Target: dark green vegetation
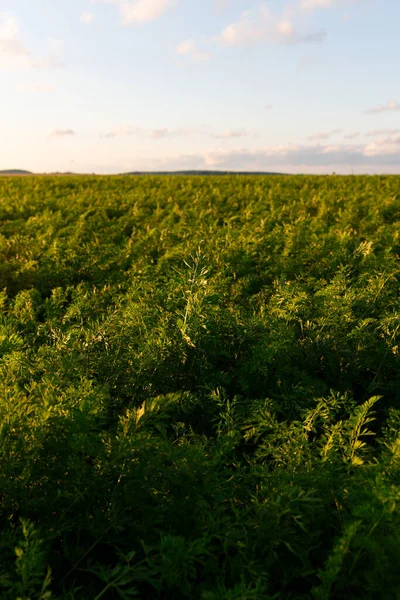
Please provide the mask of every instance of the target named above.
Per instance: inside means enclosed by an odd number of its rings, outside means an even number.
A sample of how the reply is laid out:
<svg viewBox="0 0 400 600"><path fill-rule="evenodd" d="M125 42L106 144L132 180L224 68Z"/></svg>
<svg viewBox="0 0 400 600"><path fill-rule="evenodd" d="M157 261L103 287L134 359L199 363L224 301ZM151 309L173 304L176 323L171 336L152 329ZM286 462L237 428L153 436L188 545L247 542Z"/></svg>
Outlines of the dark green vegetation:
<svg viewBox="0 0 400 600"><path fill-rule="evenodd" d="M8 170L0 170L0 175L30 175L33 174L28 171L26 171L18 169L10 169Z"/></svg>
<svg viewBox="0 0 400 600"><path fill-rule="evenodd" d="M219 600L298 599L400 599L400 259L400 177L170 177L125 177L13 178L0 180L0 272L1 306L0 347L0 595L3 600L185 599Z"/></svg>
<svg viewBox="0 0 400 600"><path fill-rule="evenodd" d="M196 170L191 171L185 170L187 171L179 171L171 172L163 171L147 173L143 172L132 172L124 174L126 175L189 175L200 175L204 176L209 175L229 175L233 176L242 175L250 176L267 175L276 175L279 173L267 172L242 172L220 171L214 171L206 170L202 171Z"/></svg>

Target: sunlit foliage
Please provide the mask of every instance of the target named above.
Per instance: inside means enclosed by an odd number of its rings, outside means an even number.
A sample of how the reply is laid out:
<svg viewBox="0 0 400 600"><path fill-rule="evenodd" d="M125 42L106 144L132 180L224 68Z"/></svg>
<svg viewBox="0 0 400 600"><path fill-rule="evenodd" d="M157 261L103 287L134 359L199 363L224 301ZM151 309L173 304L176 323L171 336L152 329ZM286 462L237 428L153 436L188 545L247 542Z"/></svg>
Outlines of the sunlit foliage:
<svg viewBox="0 0 400 600"><path fill-rule="evenodd" d="M0 597L5 600L97 600L142 598L146 600L400 599L400 177L223 176L219 177L70 177L0 178Z"/></svg>

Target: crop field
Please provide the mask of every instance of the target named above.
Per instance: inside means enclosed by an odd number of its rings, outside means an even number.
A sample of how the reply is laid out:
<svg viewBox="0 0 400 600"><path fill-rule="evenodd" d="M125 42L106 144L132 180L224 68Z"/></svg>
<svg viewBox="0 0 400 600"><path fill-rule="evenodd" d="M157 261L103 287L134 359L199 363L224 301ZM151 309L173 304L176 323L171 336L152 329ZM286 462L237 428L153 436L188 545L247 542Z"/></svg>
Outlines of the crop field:
<svg viewBox="0 0 400 600"><path fill-rule="evenodd" d="M4 600L182 600L367 600L400 600L400 176L146 176L118 177L2 177L0 181L0 599Z"/></svg>

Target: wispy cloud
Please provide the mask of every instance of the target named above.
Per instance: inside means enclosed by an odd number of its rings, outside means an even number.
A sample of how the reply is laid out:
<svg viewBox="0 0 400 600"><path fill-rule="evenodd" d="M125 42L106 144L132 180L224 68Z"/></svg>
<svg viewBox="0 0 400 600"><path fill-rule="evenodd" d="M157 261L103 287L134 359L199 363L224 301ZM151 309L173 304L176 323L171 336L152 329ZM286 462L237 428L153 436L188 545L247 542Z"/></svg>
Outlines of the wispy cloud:
<svg viewBox="0 0 400 600"><path fill-rule="evenodd" d="M400 104L394 100L390 100L386 105L379 105L365 110L364 112L367 114L376 114L385 112L396 111L400 111Z"/></svg>
<svg viewBox="0 0 400 600"><path fill-rule="evenodd" d="M57 89L54 85L50 84L21 84L17 85L17 90L21 92L32 93L44 93L53 92Z"/></svg>
<svg viewBox="0 0 400 600"><path fill-rule="evenodd" d="M358 0L300 0L299 4L301 8L306 11L313 11L317 9L326 9L341 5L352 4Z"/></svg>
<svg viewBox="0 0 400 600"><path fill-rule="evenodd" d="M335 129L328 132L321 132L313 134L308 137L309 140L313 140L315 141L320 140L324 140L328 139L332 136L341 133L341 129Z"/></svg>
<svg viewBox="0 0 400 600"><path fill-rule="evenodd" d="M177 135L177 132L170 131L168 128L162 128L160 129L155 129L151 131L149 135L153 139L158 140L175 135Z"/></svg>
<svg viewBox="0 0 400 600"><path fill-rule="evenodd" d="M49 138L66 137L75 135L75 131L71 129L56 128L49 131L48 136Z"/></svg>
<svg viewBox="0 0 400 600"><path fill-rule="evenodd" d="M184 41L177 45L176 50L178 54L185 55L191 54L195 49L195 44L194 40L190 39Z"/></svg>
<svg viewBox="0 0 400 600"><path fill-rule="evenodd" d="M278 44L296 44L303 43L322 42L326 36L325 30L302 31L297 27L294 21L294 15L293 11L287 10L283 10L281 14L273 14L267 6L263 5L256 11L245 11L237 21L230 24L222 31L218 38L219 43L223 46L231 46L252 45L261 43Z"/></svg>
<svg viewBox="0 0 400 600"><path fill-rule="evenodd" d="M94 14L90 12L82 12L80 16L80 21L85 24L90 24L94 19Z"/></svg>
<svg viewBox="0 0 400 600"><path fill-rule="evenodd" d="M0 13L0 66L12 68L23 67L29 65L31 61L30 52L28 48L21 37L19 25L17 20L11 13Z"/></svg>
<svg viewBox="0 0 400 600"><path fill-rule="evenodd" d="M107 139L111 139L119 137L136 136L143 138L147 138L155 140L160 140L168 137L183 136L188 135L190 130L180 129L172 130L166 127L155 129L148 129L139 127L132 125L122 125L107 133L101 134L101 137Z"/></svg>
<svg viewBox="0 0 400 600"><path fill-rule="evenodd" d="M142 128L137 127L133 125L122 125L108 132L100 134L100 136L106 139L111 139L121 137L141 136L142 137L151 137L151 131L147 131Z"/></svg>
<svg viewBox="0 0 400 600"><path fill-rule="evenodd" d="M63 67L64 63L58 56L54 55L50 55L40 59L32 60L29 65L29 68L40 69L57 69Z"/></svg>
<svg viewBox="0 0 400 600"><path fill-rule="evenodd" d="M120 137L137 135L141 130L135 126L129 125L123 125L109 132L102 134L101 133L101 137L111 139L116 137Z"/></svg>
<svg viewBox="0 0 400 600"><path fill-rule="evenodd" d="M343 136L344 139L354 139L360 136L360 133L358 132L352 132Z"/></svg>
<svg viewBox="0 0 400 600"><path fill-rule="evenodd" d="M160 17L170 9L175 7L177 3L177 0L91 0L91 4L104 3L116 5L119 11L121 18L122 25L129 25L137 23L143 23L153 21Z"/></svg>
<svg viewBox="0 0 400 600"><path fill-rule="evenodd" d="M394 135L400 133L400 129L396 129L384 128L382 129L378 129L370 131L368 131L365 135L369 137L387 136Z"/></svg>
<svg viewBox="0 0 400 600"><path fill-rule="evenodd" d="M118 127L106 133L100 134L102 138L111 139L120 137L135 136L145 139L161 140L166 138L196 136L223 140L247 137L255 137L255 134L247 130L238 128L220 132L213 131L212 128L205 126L203 128L189 127L185 127L178 129L173 129L165 127L154 129L138 127L134 125L125 124Z"/></svg>
<svg viewBox="0 0 400 600"><path fill-rule="evenodd" d="M251 133L246 130L242 129L237 129L235 130L231 130L224 132L220 134L210 134L212 138L213 137L219 139L225 139L240 138L247 137L251 135Z"/></svg>
<svg viewBox="0 0 400 600"><path fill-rule="evenodd" d="M18 21L16 17L10 13L0 13L0 67L8 69L26 69L39 68L50 69L57 68L63 65L60 57L61 53L61 43L57 40L48 40L48 52L46 56L39 58L33 56L31 51L25 42L22 38Z"/></svg>
<svg viewBox="0 0 400 600"><path fill-rule="evenodd" d="M200 51L195 44L194 40L190 39L184 41L179 44L176 48L177 53L183 56L189 56L193 62L202 62L206 61L210 59L210 53Z"/></svg>

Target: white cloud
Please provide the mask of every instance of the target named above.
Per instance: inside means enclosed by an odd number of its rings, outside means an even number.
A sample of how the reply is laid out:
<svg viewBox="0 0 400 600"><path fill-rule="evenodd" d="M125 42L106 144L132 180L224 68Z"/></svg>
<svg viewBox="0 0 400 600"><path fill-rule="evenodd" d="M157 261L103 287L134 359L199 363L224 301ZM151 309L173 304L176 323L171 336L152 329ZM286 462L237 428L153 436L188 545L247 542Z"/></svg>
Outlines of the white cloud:
<svg viewBox="0 0 400 600"><path fill-rule="evenodd" d="M136 2L132 3L125 2L119 5L122 13L124 23L145 22L152 21L158 18L169 9L175 6L175 2L171 0L137 0Z"/></svg>
<svg viewBox="0 0 400 600"><path fill-rule="evenodd" d="M324 140L328 139L333 135L340 133L342 131L339 129L335 129L328 132L322 132L313 134L308 137L309 140Z"/></svg>
<svg viewBox="0 0 400 600"><path fill-rule="evenodd" d="M21 38L19 26L17 19L11 13L0 13L0 65L4 67L24 67L30 62L30 52L28 48Z"/></svg>
<svg viewBox="0 0 400 600"><path fill-rule="evenodd" d="M121 16L122 24L127 25L138 23L150 22L155 20L160 17L170 9L176 6L178 0L91 0L92 4L99 3L105 3L117 5Z"/></svg>
<svg viewBox="0 0 400 600"><path fill-rule="evenodd" d="M17 90L21 92L34 93L41 93L52 92L56 90L55 86L51 84L21 84L17 86Z"/></svg>
<svg viewBox="0 0 400 600"><path fill-rule="evenodd" d="M56 128L49 131L48 136L50 138L62 137L66 137L75 135L75 131L71 129L68 129Z"/></svg>
<svg viewBox="0 0 400 600"><path fill-rule="evenodd" d="M160 129L156 129L152 131L150 135L151 135L152 138L157 140L160 139L173 135L173 132L171 132L167 129L169 128L162 128Z"/></svg>
<svg viewBox="0 0 400 600"><path fill-rule="evenodd" d="M352 4L358 0L300 0L299 4L302 10L309 11L313 11L319 9L327 9L339 5Z"/></svg>
<svg viewBox="0 0 400 600"><path fill-rule="evenodd" d="M374 167L378 169L380 164L399 169L398 157L400 149L400 137L397 139L383 140L377 145L361 145L343 144L331 145L311 144L303 145L291 144L251 149L245 148L237 150L226 150L218 149L209 151L203 155L205 166L212 168L244 170L273 170L277 165L300 169L304 167L311 169L346 167Z"/></svg>
<svg viewBox="0 0 400 600"><path fill-rule="evenodd" d="M17 39L19 36L19 27L18 23L15 18L11 13L3 12L0 15L0 39Z"/></svg>
<svg viewBox="0 0 400 600"><path fill-rule="evenodd" d="M166 138L175 137L199 136L217 139L232 139L246 137L254 137L254 134L244 129L232 129L220 133L213 131L208 127L199 128L185 127L178 129L171 129L167 127L163 127L155 129L144 128L126 124L118 127L107 133L101 134L102 138L110 139L119 137L136 136L145 139L151 139L158 140Z"/></svg>
<svg viewBox="0 0 400 600"><path fill-rule="evenodd" d="M372 143L367 145L365 148L365 155L370 157L383 156L388 156L396 154L399 156L400 152L400 136L392 135L393 136L379 138Z"/></svg>
<svg viewBox="0 0 400 600"><path fill-rule="evenodd" d="M262 5L257 12L245 11L239 20L227 26L218 37L219 43L224 46L230 46L253 45L259 43L286 44L293 44L313 42L320 42L324 40L326 36L326 32L322 30L318 30L313 32L304 32L298 31L292 19L294 15L292 11L285 10L279 15L274 15L266 6Z"/></svg>
<svg viewBox="0 0 400 600"><path fill-rule="evenodd" d="M213 137L219 139L241 138L244 137L251 135L249 132L243 129L237 129L235 130L231 130L224 132L220 134L210 134L212 138Z"/></svg>
<svg viewBox="0 0 400 600"><path fill-rule="evenodd" d="M9 58L17 60L21 58L24 60L29 56L29 51L24 44L20 40L16 39L0 39L0 59Z"/></svg>
<svg viewBox="0 0 400 600"><path fill-rule="evenodd" d="M389 135L387 136L394 135L400 133L400 129L395 129L386 128L382 129L378 129L367 132L365 135L369 137L375 137Z"/></svg>
<svg viewBox="0 0 400 600"><path fill-rule="evenodd" d="M300 5L302 9L307 10L314 10L320 8L328 8L335 4L335 0L301 0Z"/></svg>
<svg viewBox="0 0 400 600"><path fill-rule="evenodd" d="M89 24L93 21L94 17L94 14L90 12L82 12L80 16L80 20L82 23Z"/></svg>
<svg viewBox="0 0 400 600"><path fill-rule="evenodd" d="M190 39L184 41L177 45L176 49L177 53L183 56L187 56L191 58L193 62L202 62L206 61L210 59L210 54L200 51L196 46L194 40Z"/></svg>
<svg viewBox="0 0 400 600"><path fill-rule="evenodd" d="M141 130L138 128L134 126L130 125L123 125L107 133L103 134L102 133L100 137L112 139L111 138L128 136L137 135Z"/></svg>
<svg viewBox="0 0 400 600"><path fill-rule="evenodd" d="M367 109L364 112L367 114L376 114L384 112L395 111L400 111L400 105L397 101L391 100L385 105L378 105L378 106Z"/></svg>
<svg viewBox="0 0 400 600"><path fill-rule="evenodd" d="M29 68L42 69L56 69L64 66L63 61L58 58L54 56L49 56L49 57L36 60L32 60L29 65Z"/></svg>
<svg viewBox="0 0 400 600"><path fill-rule="evenodd" d="M172 130L166 127L155 129L149 129L133 126L135 125L123 125L111 131L101 135L102 138L110 139L118 137L137 136L143 138L158 140L170 137L181 136L185 136L194 130L182 129Z"/></svg>
<svg viewBox="0 0 400 600"><path fill-rule="evenodd" d="M359 137L360 133L358 132L351 132L351 133L344 135L344 139L354 139L358 137Z"/></svg>
<svg viewBox="0 0 400 600"><path fill-rule="evenodd" d="M48 52L47 56L41 58L37 58L33 56L29 48L22 38L18 21L15 16L10 13L0 13L0 67L8 69L57 68L63 65L60 58L61 44L58 40L48 40Z"/></svg>
<svg viewBox="0 0 400 600"><path fill-rule="evenodd" d="M195 41L190 39L182 42L176 47L177 53L183 55L187 55L192 53L195 49Z"/></svg>
<svg viewBox="0 0 400 600"><path fill-rule="evenodd" d="M285 37L285 36L289 37L293 37L295 32L294 31L294 27L292 23L288 21L283 21L279 23L278 22L277 29L278 33Z"/></svg>
<svg viewBox="0 0 400 600"><path fill-rule="evenodd" d="M209 170L222 171L226 170L255 172L253 171L296 173L317 173L324 174L333 172L346 174L353 173L400 173L400 167L398 159L399 151L395 144L390 155L388 149L384 147L377 151L373 150L362 144L346 144L331 146L316 144L285 144L285 145L254 148L243 148L232 150L217 148L199 152L159 156L143 153L133 161L130 153L121 162L121 158L113 158L108 152L104 157L103 164L86 163L85 167L81 166L75 170L90 172L119 173L138 170L138 171Z"/></svg>

